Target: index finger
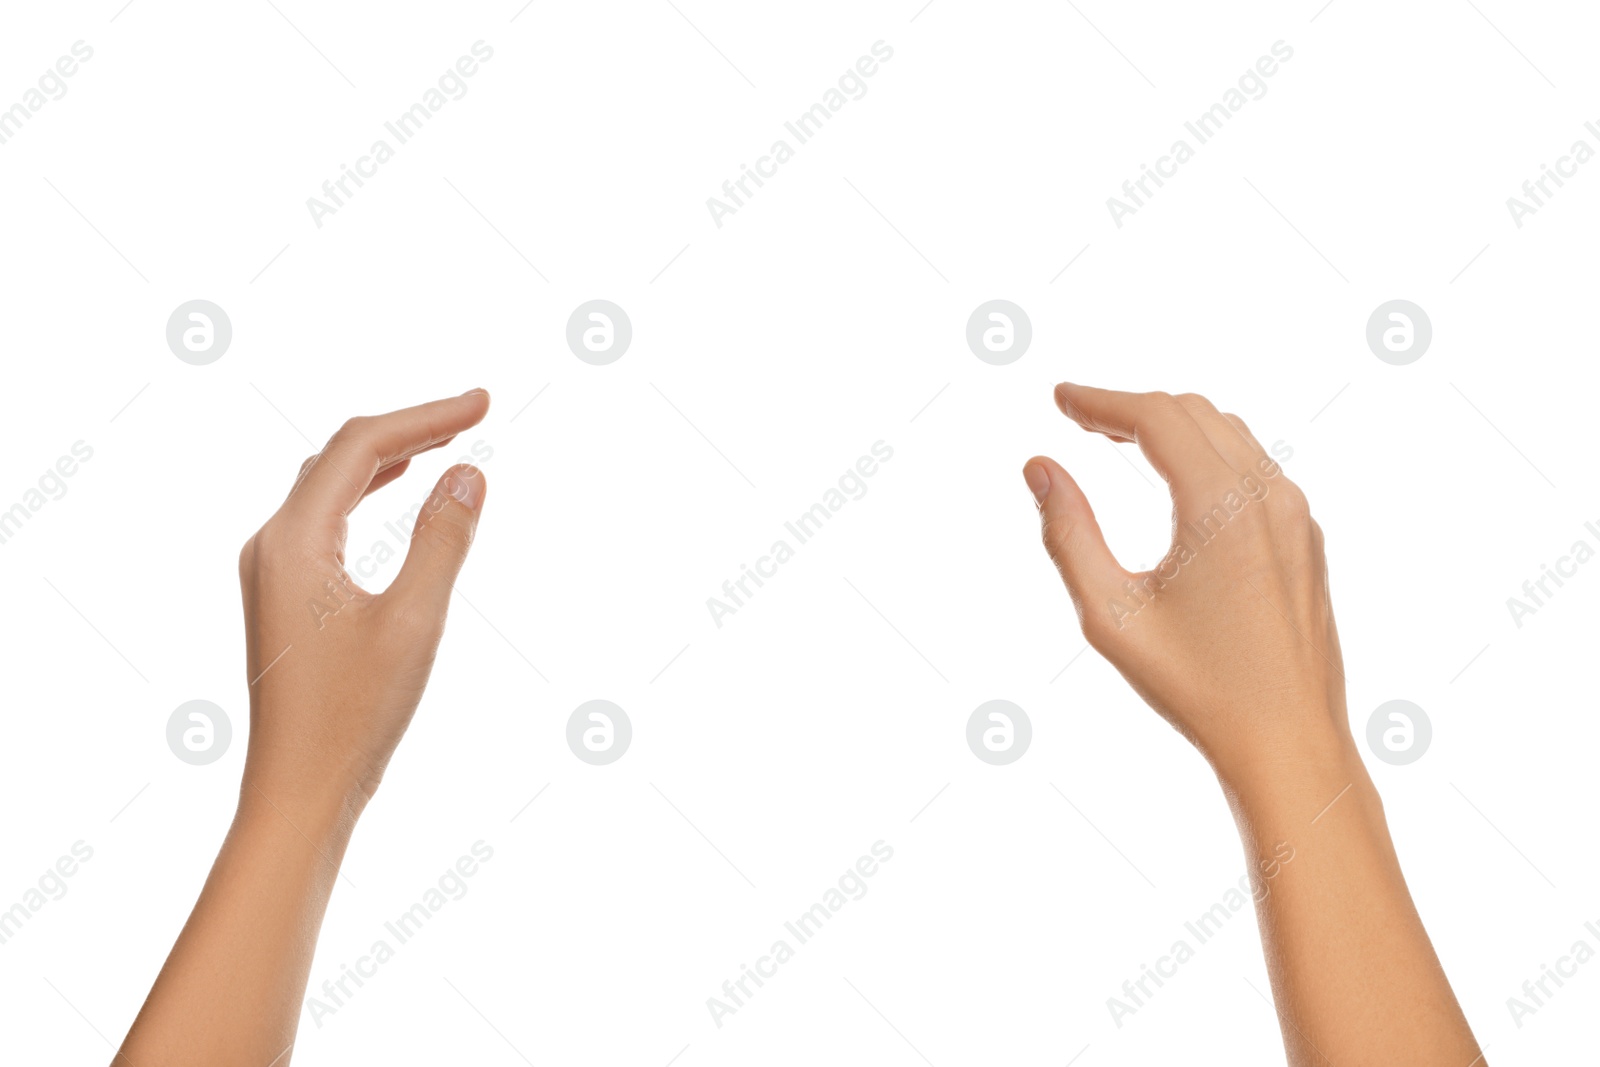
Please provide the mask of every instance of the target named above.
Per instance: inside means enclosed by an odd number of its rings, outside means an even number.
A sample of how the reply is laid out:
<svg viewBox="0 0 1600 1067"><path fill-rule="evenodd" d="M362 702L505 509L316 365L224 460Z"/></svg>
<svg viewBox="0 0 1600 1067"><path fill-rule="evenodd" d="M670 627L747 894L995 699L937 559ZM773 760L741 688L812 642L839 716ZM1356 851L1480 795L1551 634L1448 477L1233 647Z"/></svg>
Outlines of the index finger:
<svg viewBox="0 0 1600 1067"><path fill-rule="evenodd" d="M1231 469L1181 401L1166 392L1130 393L1061 382L1055 389L1055 399L1062 412L1086 429L1138 444L1157 471L1173 487L1199 485L1214 480L1219 475L1231 475Z"/></svg>
<svg viewBox="0 0 1600 1067"><path fill-rule="evenodd" d="M489 395L478 388L455 398L442 399L380 415L351 418L336 432L316 458L285 505L300 514L346 516L359 503L377 473L416 454L446 443L450 438L481 421L489 407Z"/></svg>

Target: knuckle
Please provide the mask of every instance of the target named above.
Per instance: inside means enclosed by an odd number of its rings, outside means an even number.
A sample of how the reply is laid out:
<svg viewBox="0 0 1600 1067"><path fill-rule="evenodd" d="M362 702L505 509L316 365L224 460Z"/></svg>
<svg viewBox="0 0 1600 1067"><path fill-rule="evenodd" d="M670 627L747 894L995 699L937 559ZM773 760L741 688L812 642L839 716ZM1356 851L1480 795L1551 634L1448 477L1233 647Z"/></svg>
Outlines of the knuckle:
<svg viewBox="0 0 1600 1067"><path fill-rule="evenodd" d="M346 442L357 439L363 436L371 421L370 417L364 416L352 416L344 422L331 438L331 442Z"/></svg>
<svg viewBox="0 0 1600 1067"><path fill-rule="evenodd" d="M1180 398L1172 394L1164 392L1154 393L1154 405L1162 414L1169 416L1186 415L1189 409Z"/></svg>
<svg viewBox="0 0 1600 1067"><path fill-rule="evenodd" d="M470 533L474 522L474 514L472 510L444 491L434 489L425 502L422 514L423 526L438 526L447 531L462 530Z"/></svg>
<svg viewBox="0 0 1600 1067"><path fill-rule="evenodd" d="M239 552L238 564L241 577L250 573L255 569L257 550L257 537L253 535L245 541Z"/></svg>
<svg viewBox="0 0 1600 1067"><path fill-rule="evenodd" d="M297 555L297 542L291 530L285 526L279 517L275 516L260 528L247 544L249 560L253 570L258 573L284 566Z"/></svg>
<svg viewBox="0 0 1600 1067"><path fill-rule="evenodd" d="M1143 406L1151 422L1162 422L1188 417L1188 410L1180 399L1167 392L1161 391L1153 391L1143 395Z"/></svg>
<svg viewBox="0 0 1600 1067"><path fill-rule="evenodd" d="M1098 651L1104 652L1118 633L1119 628L1117 623L1103 604L1082 603L1079 607L1080 626L1086 642Z"/></svg>
<svg viewBox="0 0 1600 1067"><path fill-rule="evenodd" d="M1304 492L1291 482L1285 482L1278 492L1280 514L1300 526L1309 526L1311 521L1309 501Z"/></svg>
<svg viewBox="0 0 1600 1067"><path fill-rule="evenodd" d="M472 526L457 516L454 509L448 508L431 516L419 526L414 535L414 540L421 540L429 549L438 550L463 551L470 546L473 536Z"/></svg>
<svg viewBox="0 0 1600 1067"><path fill-rule="evenodd" d="M271 581L274 576L293 566L294 544L291 534L275 515L244 543L239 553L239 574L242 583L253 584Z"/></svg>
<svg viewBox="0 0 1600 1067"><path fill-rule="evenodd" d="M1053 558L1063 555L1069 547L1071 536L1071 528L1068 523L1060 519L1045 518L1041 523L1041 539L1046 549Z"/></svg>
<svg viewBox="0 0 1600 1067"><path fill-rule="evenodd" d="M282 529L276 516L265 523L256 533L251 540L258 555L277 554L283 546L284 538Z"/></svg>
<svg viewBox="0 0 1600 1067"><path fill-rule="evenodd" d="M315 453L304 460L298 470L291 491L291 495L302 485L321 456L321 453Z"/></svg>

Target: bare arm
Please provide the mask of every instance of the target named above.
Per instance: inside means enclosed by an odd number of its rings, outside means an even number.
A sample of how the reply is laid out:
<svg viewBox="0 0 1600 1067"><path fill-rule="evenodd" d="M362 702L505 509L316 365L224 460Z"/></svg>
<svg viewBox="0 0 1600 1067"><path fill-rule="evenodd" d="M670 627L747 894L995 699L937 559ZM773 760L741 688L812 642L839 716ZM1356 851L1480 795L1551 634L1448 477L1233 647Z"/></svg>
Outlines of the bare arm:
<svg viewBox="0 0 1600 1067"><path fill-rule="evenodd" d="M284 505L243 548L240 561L251 684L251 732L237 815L195 907L115 1060L122 1065L287 1067L318 933L350 835L420 701L441 636L454 580L469 549L485 490L482 474L464 465L448 470L421 511L404 566L387 591L375 596L357 587L342 566L347 515L365 495L403 473L413 455L442 445L484 417L488 394L477 392L346 424L321 453L308 459Z"/></svg>
<svg viewBox="0 0 1600 1067"><path fill-rule="evenodd" d="M1112 557L1086 498L1065 470L1047 458L1030 459L1023 473L1039 504L1046 546L1066 582L1088 641L1117 667L1141 697L1197 747L1214 768L1233 811L1255 886L1257 913L1290 1064L1398 1064L1458 1067L1484 1063L1407 890L1377 796L1349 728L1342 661L1331 607L1321 528L1311 519L1306 500L1236 416L1220 414L1203 396L1124 393L1065 384L1056 389L1057 404L1083 429L1139 445L1168 483L1174 502L1174 541L1168 554L1151 572L1129 573Z"/></svg>

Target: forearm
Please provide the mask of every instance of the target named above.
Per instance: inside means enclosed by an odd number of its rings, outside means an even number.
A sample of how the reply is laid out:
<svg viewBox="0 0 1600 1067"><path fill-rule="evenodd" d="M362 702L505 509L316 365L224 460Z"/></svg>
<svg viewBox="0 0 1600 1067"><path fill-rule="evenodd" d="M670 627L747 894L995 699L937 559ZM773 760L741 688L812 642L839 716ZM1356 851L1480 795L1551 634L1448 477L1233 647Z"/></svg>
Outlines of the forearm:
<svg viewBox="0 0 1600 1067"><path fill-rule="evenodd" d="M1256 884L1257 914L1289 1062L1294 1065L1398 1063L1458 1067L1484 1063L1406 887L1377 792L1347 732L1309 746L1305 753L1235 773L1221 772Z"/></svg>
<svg viewBox="0 0 1600 1067"><path fill-rule="evenodd" d="M247 779L235 818L198 901L126 1039L117 1064L242 1065L287 1067L318 933L357 814L356 806L340 797L318 802L268 794Z"/></svg>
<svg viewBox="0 0 1600 1067"><path fill-rule="evenodd" d="M196 905L126 1039L117 1062L137 1065L287 1067L319 930L353 827L419 704L436 653L454 584L470 545L487 489L481 472L467 463L447 469L418 513L405 561L387 590L377 595L360 588L343 566L349 514L365 496L400 477L415 456L446 444L484 417L490 399L477 388L457 397L347 422L320 452L307 459L280 509L242 546L239 563L251 697L249 745L238 812Z"/></svg>

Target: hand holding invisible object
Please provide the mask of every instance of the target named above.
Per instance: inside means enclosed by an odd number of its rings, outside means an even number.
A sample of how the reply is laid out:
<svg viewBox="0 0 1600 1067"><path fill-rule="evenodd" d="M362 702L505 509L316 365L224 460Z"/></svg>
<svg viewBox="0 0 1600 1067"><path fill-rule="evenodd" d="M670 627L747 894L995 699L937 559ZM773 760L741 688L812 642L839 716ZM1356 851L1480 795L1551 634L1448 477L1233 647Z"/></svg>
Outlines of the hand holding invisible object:
<svg viewBox="0 0 1600 1067"><path fill-rule="evenodd" d="M1303 493L1265 452L1243 421L1196 395L1133 394L1062 383L1054 394L1061 411L1085 430L1137 445L1168 484L1173 502L1173 546L1155 569L1137 574L1124 569L1110 552L1085 493L1061 465L1043 456L1028 460L1023 475L1039 506L1044 543L1069 592L1087 641L1118 669L1136 692L1209 759L1232 809L1254 883L1257 915L1290 1064L1397 1064L1460 1067L1485 1064L1405 885L1378 797L1348 725L1343 661L1330 600L1324 538Z"/></svg>
<svg viewBox="0 0 1600 1067"><path fill-rule="evenodd" d="M241 550L239 568L246 623L246 673L251 699L250 734L237 814L198 901L114 1062L169 1067L285 1067L289 1064L315 943L346 847L423 695L441 638L454 581L468 554L486 493L484 476L468 464L449 468L420 508L404 563L388 589L376 595L360 588L344 568L347 517L365 496L400 477L417 455L442 446L485 417L488 393L478 391L374 417L350 419L301 469L285 502Z"/></svg>

